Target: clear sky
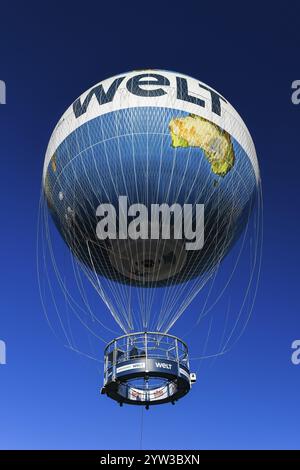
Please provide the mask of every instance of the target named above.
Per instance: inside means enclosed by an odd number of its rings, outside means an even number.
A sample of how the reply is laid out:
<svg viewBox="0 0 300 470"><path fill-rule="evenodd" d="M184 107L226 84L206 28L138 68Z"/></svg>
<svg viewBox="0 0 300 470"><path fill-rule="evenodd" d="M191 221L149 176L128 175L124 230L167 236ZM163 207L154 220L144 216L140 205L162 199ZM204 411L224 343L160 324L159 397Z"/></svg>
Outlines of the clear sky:
<svg viewBox="0 0 300 470"><path fill-rule="evenodd" d="M0 78L7 84L7 105L0 106L1 210L1 257L0 338L7 343L7 365L0 367L0 449L41 449L55 448L78 449L130 449L138 448L167 449L300 448L299 411L300 366L291 364L291 342L300 338L299 301L299 137L300 107L291 103L291 81L300 79L298 63L300 35L299 24L300 6L290 1L288 6L258 2L207 5L200 1L180 2L63 2L53 1L45 3L30 2L6 2L1 5L0 54ZM199 372L197 384L190 395L174 406L162 406L143 412L133 407L120 407L98 394L103 375L93 363L67 350L54 338L43 316L38 290L36 270L36 226L43 160L50 133L63 111L83 91L102 79L129 70L144 67L177 70L197 78L221 92L240 112L253 135L261 168L264 196L264 243L261 281L253 316L243 337L230 352Z"/></svg>

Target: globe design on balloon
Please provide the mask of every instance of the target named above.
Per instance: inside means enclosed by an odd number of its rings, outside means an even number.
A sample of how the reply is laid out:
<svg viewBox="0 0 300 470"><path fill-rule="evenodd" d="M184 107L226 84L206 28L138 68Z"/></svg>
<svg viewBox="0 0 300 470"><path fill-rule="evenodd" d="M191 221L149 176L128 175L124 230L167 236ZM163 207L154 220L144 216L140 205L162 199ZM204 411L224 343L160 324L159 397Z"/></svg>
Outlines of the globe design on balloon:
<svg viewBox="0 0 300 470"><path fill-rule="evenodd" d="M245 125L234 109L217 93L193 79L172 72L147 71L128 73L102 82L86 92L69 108L56 127L49 143L44 170L44 184L47 200L54 220L64 239L81 262L98 273L117 281L144 286L162 286L171 282L178 283L207 272L224 257L241 232L251 210L258 179L258 168L253 143ZM129 205L139 203L149 207L153 204L203 204L205 208L205 245L199 252L185 250L179 240L140 242L107 239L99 242L95 228L97 224L96 209L99 204L110 203L117 207L120 195L127 195Z"/></svg>
<svg viewBox="0 0 300 470"><path fill-rule="evenodd" d="M54 223L81 270L99 295L125 335L112 341L105 349L103 392L120 403L149 405L176 401L187 393L196 378L190 373L187 344L168 333L198 293L218 270L220 264L245 230L256 205L260 184L259 169L254 145L247 127L237 112L220 93L198 80L176 72L149 69L133 71L106 79L83 93L67 110L55 127L47 148L43 173L43 192ZM78 279L76 270L76 281L84 306L79 321L91 331L101 323L97 315L91 315L82 281ZM66 298L71 299L57 267L51 244L50 256L55 274ZM232 337L240 318L239 314L233 323ZM44 235L50 239L47 221ZM253 253L258 248L254 242ZM66 331L60 319L59 325Z"/></svg>

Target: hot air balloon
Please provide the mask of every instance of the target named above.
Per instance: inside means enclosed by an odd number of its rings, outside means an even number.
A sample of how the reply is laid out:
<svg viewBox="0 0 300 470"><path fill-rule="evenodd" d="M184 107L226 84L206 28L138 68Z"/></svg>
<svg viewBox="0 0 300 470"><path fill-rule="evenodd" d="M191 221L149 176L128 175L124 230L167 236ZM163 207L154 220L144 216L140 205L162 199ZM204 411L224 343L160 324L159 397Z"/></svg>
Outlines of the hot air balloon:
<svg viewBox="0 0 300 470"><path fill-rule="evenodd" d="M69 249L77 273L82 273L106 305L123 335L113 339L107 344L104 354L104 382L102 393L122 404L150 405L176 401L188 393L197 376L190 371L188 347L185 342L169 332L198 293L217 272L221 264L244 232L255 209L260 191L260 175L254 144L247 128L240 116L222 95L200 81L179 73L159 70L138 70L108 78L83 93L65 112L54 129L47 148L43 173L43 199L45 203L42 219L47 220L44 236L49 240L48 214L50 214L57 230ZM56 268L54 252L51 244L51 258L62 289L65 285L61 271ZM87 308L88 303L81 279L76 285ZM93 317L93 323L102 324L102 314L100 310ZM83 314L79 319L85 327L89 321ZM65 293L69 301L73 294Z"/></svg>

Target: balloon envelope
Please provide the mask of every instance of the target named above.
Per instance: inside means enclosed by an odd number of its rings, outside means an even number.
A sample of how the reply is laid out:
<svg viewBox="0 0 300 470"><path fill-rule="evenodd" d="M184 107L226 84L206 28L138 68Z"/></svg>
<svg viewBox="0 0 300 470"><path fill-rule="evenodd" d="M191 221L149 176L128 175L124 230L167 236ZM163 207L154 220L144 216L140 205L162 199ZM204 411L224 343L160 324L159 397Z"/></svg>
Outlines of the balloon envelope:
<svg viewBox="0 0 300 470"><path fill-rule="evenodd" d="M155 70L145 70L126 73L103 81L86 91L70 106L57 125L49 142L44 167L44 190L49 209L59 231L86 274L114 313L117 321L125 331L134 327L131 320L124 321L126 306L120 314L120 285L140 288L144 306L141 310L144 328L148 328L150 315L151 303L152 289L163 286L173 291L174 308L165 321L156 321L156 328L171 324L191 294L201 289L243 231L251 214L259 182L259 172L254 145L244 122L226 99L202 82L178 73ZM190 205L193 209L201 205L204 209L203 242L200 249L187 249L190 240L182 230L182 238L175 235L179 220L171 209L169 220L170 237L151 238L153 224L151 207L164 204L169 207ZM115 221L117 228L123 222L127 228L134 219L127 209L137 204L149 209L147 223L149 237L134 239L117 235L100 240L98 228L108 203L115 208ZM176 295L179 291L182 299L176 305ZM120 209L120 197L127 203ZM196 219L194 211L192 221L195 230ZM99 218L99 205L104 209ZM162 219L157 219L161 230Z"/></svg>

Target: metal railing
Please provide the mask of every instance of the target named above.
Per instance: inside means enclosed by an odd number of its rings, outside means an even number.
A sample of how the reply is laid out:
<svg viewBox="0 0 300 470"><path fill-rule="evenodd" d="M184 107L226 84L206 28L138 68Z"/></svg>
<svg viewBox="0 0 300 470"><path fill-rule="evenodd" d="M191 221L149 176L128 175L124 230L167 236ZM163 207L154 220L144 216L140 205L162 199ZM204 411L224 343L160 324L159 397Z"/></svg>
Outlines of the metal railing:
<svg viewBox="0 0 300 470"><path fill-rule="evenodd" d="M188 349L186 344L175 336L167 334L152 332L139 332L137 333L133 333L119 337L110 342L105 349L105 372L111 367L121 364L123 362L133 359L141 358L150 359L171 360L177 362L178 364L189 368L188 357Z"/></svg>

